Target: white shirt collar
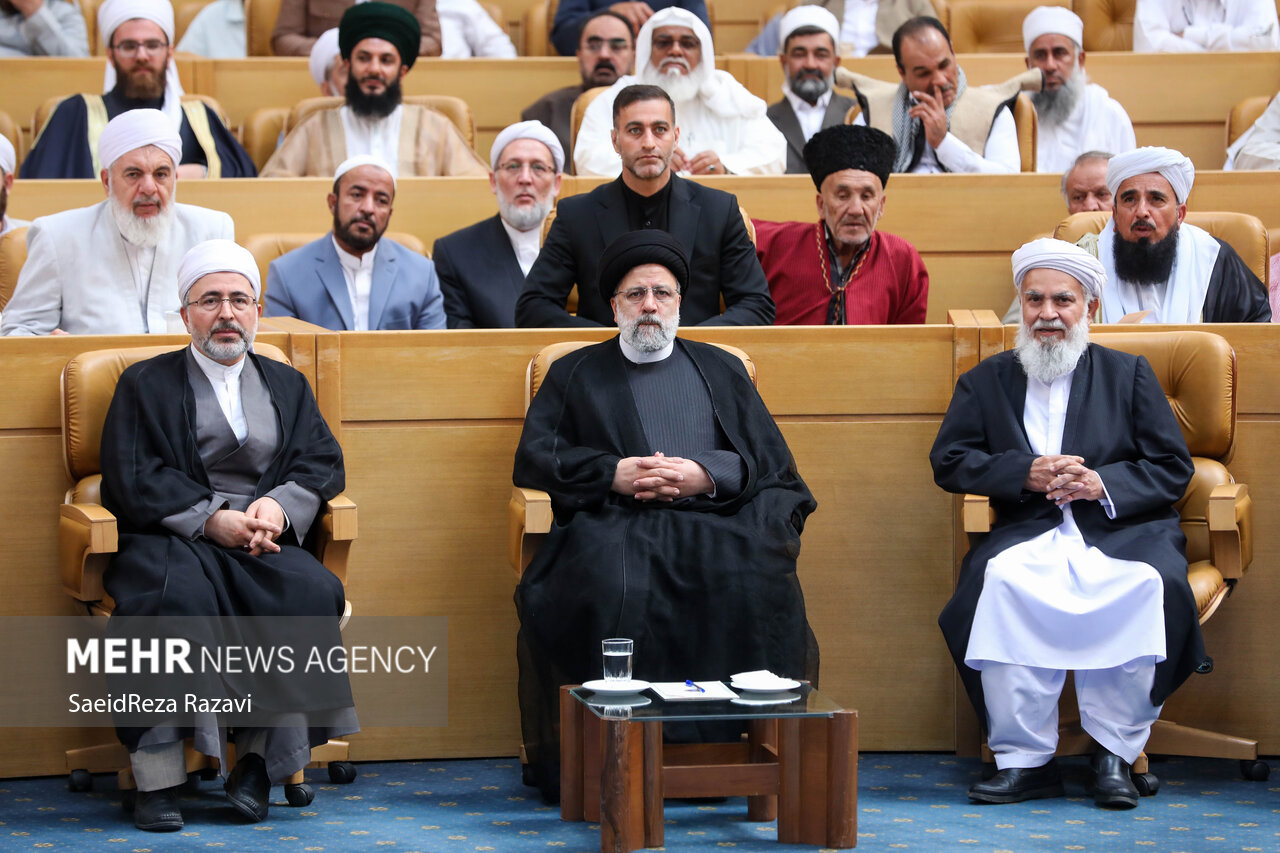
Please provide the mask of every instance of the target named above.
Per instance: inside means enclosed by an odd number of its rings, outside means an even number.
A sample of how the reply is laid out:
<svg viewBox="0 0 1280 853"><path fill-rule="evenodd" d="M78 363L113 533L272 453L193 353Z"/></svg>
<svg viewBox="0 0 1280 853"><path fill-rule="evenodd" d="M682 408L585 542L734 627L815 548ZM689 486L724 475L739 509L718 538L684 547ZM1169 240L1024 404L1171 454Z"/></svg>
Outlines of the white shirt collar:
<svg viewBox="0 0 1280 853"><path fill-rule="evenodd" d="M650 352L642 352L629 344L620 336L619 342L622 353L632 363L641 364L654 363L664 360L672 354L674 347L674 340L669 343L661 350Z"/></svg>
<svg viewBox="0 0 1280 853"><path fill-rule="evenodd" d="M355 273L372 267L380 241L359 257L346 251L331 233L331 239L341 264L345 268Z"/></svg>
<svg viewBox="0 0 1280 853"><path fill-rule="evenodd" d="M233 380L238 379L247 361L247 354L233 365L225 365L210 358L200 351L193 342L190 346L190 350L194 356L199 367L216 387L218 383L226 383Z"/></svg>
<svg viewBox="0 0 1280 853"><path fill-rule="evenodd" d="M523 273L527 275L538 255L541 247L541 224L537 227L524 231L517 230L500 216L501 223L508 236L517 259Z"/></svg>

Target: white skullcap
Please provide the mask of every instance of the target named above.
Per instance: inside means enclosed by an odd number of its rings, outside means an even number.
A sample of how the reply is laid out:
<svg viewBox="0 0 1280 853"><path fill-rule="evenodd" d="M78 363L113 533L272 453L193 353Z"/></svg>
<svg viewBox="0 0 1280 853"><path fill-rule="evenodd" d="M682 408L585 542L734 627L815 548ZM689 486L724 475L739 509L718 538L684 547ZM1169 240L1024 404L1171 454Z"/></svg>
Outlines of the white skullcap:
<svg viewBox="0 0 1280 853"><path fill-rule="evenodd" d="M519 139L530 139L542 143L549 149L552 156L556 173L562 173L564 164L564 154L563 149L556 135L538 120L528 120L509 125L498 134L490 150L490 161L491 169L496 170L499 159L506 146Z"/></svg>
<svg viewBox="0 0 1280 853"><path fill-rule="evenodd" d="M0 171L7 175L14 173L16 164L16 153L13 145L7 137L0 133Z"/></svg>
<svg viewBox="0 0 1280 853"><path fill-rule="evenodd" d="M363 166L374 166L386 172L391 176L394 190L396 186L396 172L385 160L373 155L358 155L349 158L342 162L335 170L334 177L335 182L345 174L353 169Z"/></svg>
<svg viewBox="0 0 1280 853"><path fill-rule="evenodd" d="M815 5L802 5L794 8L784 14L780 21L779 40L780 48L784 46L789 36L796 30L802 27L818 27L830 35L834 44L839 44L840 24L832 13L825 8Z"/></svg>
<svg viewBox="0 0 1280 853"><path fill-rule="evenodd" d="M134 109L122 113L107 123L98 140L99 161L104 169L109 169L119 157L130 151L150 145L156 146L169 156L175 167L181 162L182 145L180 136L167 116L161 111L154 109Z"/></svg>
<svg viewBox="0 0 1280 853"><path fill-rule="evenodd" d="M185 253L180 262L177 273L179 302L185 307L189 292L195 283L206 275L219 272L231 272L240 274L248 280L256 298L261 296L260 275L257 262L251 252L233 241L225 239L214 239L197 244Z"/></svg>
<svg viewBox="0 0 1280 853"><path fill-rule="evenodd" d="M310 73L317 86L323 86L328 76L326 72L330 68L331 64L340 54L338 37L339 29L335 27L327 30L318 37L311 50L309 60L309 67Z"/></svg>
<svg viewBox="0 0 1280 853"><path fill-rule="evenodd" d="M1100 298L1106 278L1106 273L1101 263L1089 252L1071 243L1053 238L1039 238L1025 244L1013 253L1011 260L1015 289L1019 289L1028 271L1038 268L1048 268L1066 273L1076 279L1092 299Z"/></svg>
<svg viewBox="0 0 1280 853"><path fill-rule="evenodd" d="M1047 34L1061 35L1068 38L1079 48L1083 43L1083 21L1068 8L1060 6L1040 6L1031 11L1024 20L1022 29L1024 45L1024 50L1029 51L1034 41L1041 36Z"/></svg>
<svg viewBox="0 0 1280 853"><path fill-rule="evenodd" d="M1109 192L1115 196L1120 185L1129 178L1148 173L1158 173L1170 183L1178 203L1185 203L1194 183L1195 171L1192 161L1180 152L1173 149L1158 147L1141 147L1132 151L1112 157L1108 163L1106 182Z"/></svg>
<svg viewBox="0 0 1280 853"><path fill-rule="evenodd" d="M104 46L111 44L112 35L119 26L129 20L144 19L154 22L163 30L171 45L174 40L174 11L172 3L167 0L107 0L98 9L97 17L99 32Z"/></svg>

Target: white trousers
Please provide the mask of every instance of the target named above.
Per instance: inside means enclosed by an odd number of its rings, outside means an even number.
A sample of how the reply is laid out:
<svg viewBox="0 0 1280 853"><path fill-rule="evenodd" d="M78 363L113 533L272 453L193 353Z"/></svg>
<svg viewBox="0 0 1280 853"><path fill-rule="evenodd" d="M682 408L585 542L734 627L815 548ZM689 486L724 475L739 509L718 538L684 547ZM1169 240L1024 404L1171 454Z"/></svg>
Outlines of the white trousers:
<svg viewBox="0 0 1280 853"><path fill-rule="evenodd" d="M989 725L988 743L999 769L1041 767L1056 751L1058 739L1058 701L1065 682L1066 671L986 661L981 672ZM1110 669L1075 671L1075 683L1082 727L1095 741L1130 764L1141 754L1162 706L1151 705L1150 692L1154 680L1155 662L1146 656Z"/></svg>

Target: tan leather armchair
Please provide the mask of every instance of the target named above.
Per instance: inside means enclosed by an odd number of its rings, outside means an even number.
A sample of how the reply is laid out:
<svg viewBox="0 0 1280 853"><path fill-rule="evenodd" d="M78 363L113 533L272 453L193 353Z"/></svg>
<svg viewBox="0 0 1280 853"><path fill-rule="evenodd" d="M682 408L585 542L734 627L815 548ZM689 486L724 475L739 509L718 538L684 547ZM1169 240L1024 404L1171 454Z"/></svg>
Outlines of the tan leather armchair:
<svg viewBox="0 0 1280 853"><path fill-rule="evenodd" d="M468 104L460 98L444 95L409 95L404 97L404 103L427 107L442 114L456 126L466 140L468 145L474 149L476 134L474 117ZM319 110L340 107L346 102L343 97L318 96L300 101L290 111L283 130L287 133L313 113Z"/></svg>
<svg viewBox="0 0 1280 853"><path fill-rule="evenodd" d="M176 49L177 44L181 41L192 21L212 0L187 0L187 2L175 2L174 7L174 25L175 31L173 43Z"/></svg>
<svg viewBox="0 0 1280 853"><path fill-rule="evenodd" d="M1264 95L1249 97L1235 104L1230 111L1226 124L1226 146L1230 147L1244 132L1250 128L1265 111L1273 97Z"/></svg>
<svg viewBox="0 0 1280 853"><path fill-rule="evenodd" d="M1235 482L1226 466L1232 455L1236 431L1236 363L1234 351L1223 337L1205 331L1179 332L1122 332L1097 334L1094 340L1102 345L1147 357L1165 392L1193 458L1194 474L1185 494L1176 506L1187 541L1188 579L1199 610L1201 625L1209 619L1247 571L1253 558L1251 499L1246 485ZM1182 726L1165 719L1156 721L1146 748L1147 753L1240 759L1245 778L1266 779L1267 766L1258 760L1257 741ZM988 533L994 520L986 497L967 494L964 499L963 522L966 534ZM1077 721L1064 724L1057 751L1060 756L1092 752L1093 742L1080 728ZM1144 796L1154 794L1160 783L1147 772L1145 755L1135 765L1135 782Z"/></svg>
<svg viewBox="0 0 1280 853"><path fill-rule="evenodd" d="M1038 116L1027 92L1020 92L1014 102L1011 110L1015 125L1020 157L1020 171L1024 173L1035 172L1036 167L1038 136Z"/></svg>
<svg viewBox="0 0 1280 853"><path fill-rule="evenodd" d="M276 149L290 112L289 107L260 107L252 111L245 119L240 128L241 142L258 170L262 169Z"/></svg>
<svg viewBox="0 0 1280 853"><path fill-rule="evenodd" d="M594 87L586 90L576 98L571 108L570 141L571 150L566 153L572 163L572 152L576 145L576 141L580 127L588 107L593 100L610 87Z"/></svg>
<svg viewBox="0 0 1280 853"><path fill-rule="evenodd" d="M1133 24L1136 5L1136 0L1075 0L1074 10L1083 22L1083 46L1086 51L1104 51L1127 52L1133 50Z"/></svg>
<svg viewBox="0 0 1280 853"><path fill-rule="evenodd" d="M539 2L535 1L528 8L524 17L524 43L521 56L556 56L557 54L550 38L551 28L559 0L543 0Z"/></svg>
<svg viewBox="0 0 1280 853"><path fill-rule="evenodd" d="M15 174L20 167L25 154L24 139L21 129L15 123L10 115L6 112L0 110L0 134L6 137L12 144L16 155L16 162L13 170Z"/></svg>
<svg viewBox="0 0 1280 853"><path fill-rule="evenodd" d="M84 352L71 359L63 370L61 384L63 462L70 485L60 508L58 553L60 578L64 591L83 605L88 616L104 626L115 604L103 589L103 574L118 546L116 518L101 505L100 445L103 423L121 373L132 363L179 348L172 345ZM342 494L328 502L317 525L315 556L345 584L350 545L358 533L355 503ZM128 792L135 788L126 749L117 742L66 751L66 761L72 790L89 790L93 782L90 773L117 770L120 789ZM331 741L312 750L312 766L328 761L331 782L351 782L355 777L355 767L348 762L349 746L345 741ZM286 795L291 805L309 805L313 794L299 772L286 783ZM289 363L283 352L276 347L258 342L253 349L261 356ZM188 749L188 771L202 770L213 766L207 757ZM342 624L349 618L351 608L349 600Z"/></svg>
<svg viewBox="0 0 1280 853"><path fill-rule="evenodd" d="M273 56L274 52L271 45L271 39L282 0L245 0L246 51L248 56Z"/></svg>
<svg viewBox="0 0 1280 853"><path fill-rule="evenodd" d="M0 236L0 312L6 306L12 295L27 255L26 237L29 226L23 226Z"/></svg>
<svg viewBox="0 0 1280 853"><path fill-rule="evenodd" d="M324 235L318 232L300 233L272 233L249 234L242 243L253 255L259 268L262 291L259 302L265 304L268 268L271 262L281 256L314 241ZM388 231L383 236L416 253L421 254L429 258L430 254L419 237L411 233Z"/></svg>
<svg viewBox="0 0 1280 853"><path fill-rule="evenodd" d="M949 7L950 22L948 26L953 48L957 54L972 53L1025 53L1022 35L1022 22L1027 15L1039 5L1055 5L1071 8L1071 3L1066 0L976 0L951 0Z"/></svg>

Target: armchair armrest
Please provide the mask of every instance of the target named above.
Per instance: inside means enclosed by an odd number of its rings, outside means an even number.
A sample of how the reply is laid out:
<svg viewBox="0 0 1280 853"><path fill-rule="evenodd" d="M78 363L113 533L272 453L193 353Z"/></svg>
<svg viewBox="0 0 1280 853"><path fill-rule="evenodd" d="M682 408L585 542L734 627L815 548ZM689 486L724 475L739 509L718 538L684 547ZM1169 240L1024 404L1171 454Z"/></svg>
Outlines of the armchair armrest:
<svg viewBox="0 0 1280 853"><path fill-rule="evenodd" d="M1248 568L1252 560L1252 505L1246 484L1228 483L1214 486L1211 492L1206 510L1206 518L1209 530L1211 560L1227 581L1233 582L1241 577Z"/></svg>
<svg viewBox="0 0 1280 853"><path fill-rule="evenodd" d="M316 544L316 558L346 585L346 579L350 545L358 537L357 504L341 493L326 503L319 520L320 524Z"/></svg>
<svg viewBox="0 0 1280 853"><path fill-rule="evenodd" d="M549 493L541 490L513 487L509 505L509 560L517 576L521 576L546 533L551 529L553 515Z"/></svg>
<svg viewBox="0 0 1280 853"><path fill-rule="evenodd" d="M112 553L118 549L117 523L114 515L98 504L86 503L69 503L60 505L59 536L59 564L64 590L79 601L97 601L104 597L102 577Z"/></svg>
<svg viewBox="0 0 1280 853"><path fill-rule="evenodd" d="M995 518L995 512L990 506L990 501L987 496L972 494L964 494L962 516L964 532L968 534L979 533L989 533Z"/></svg>

